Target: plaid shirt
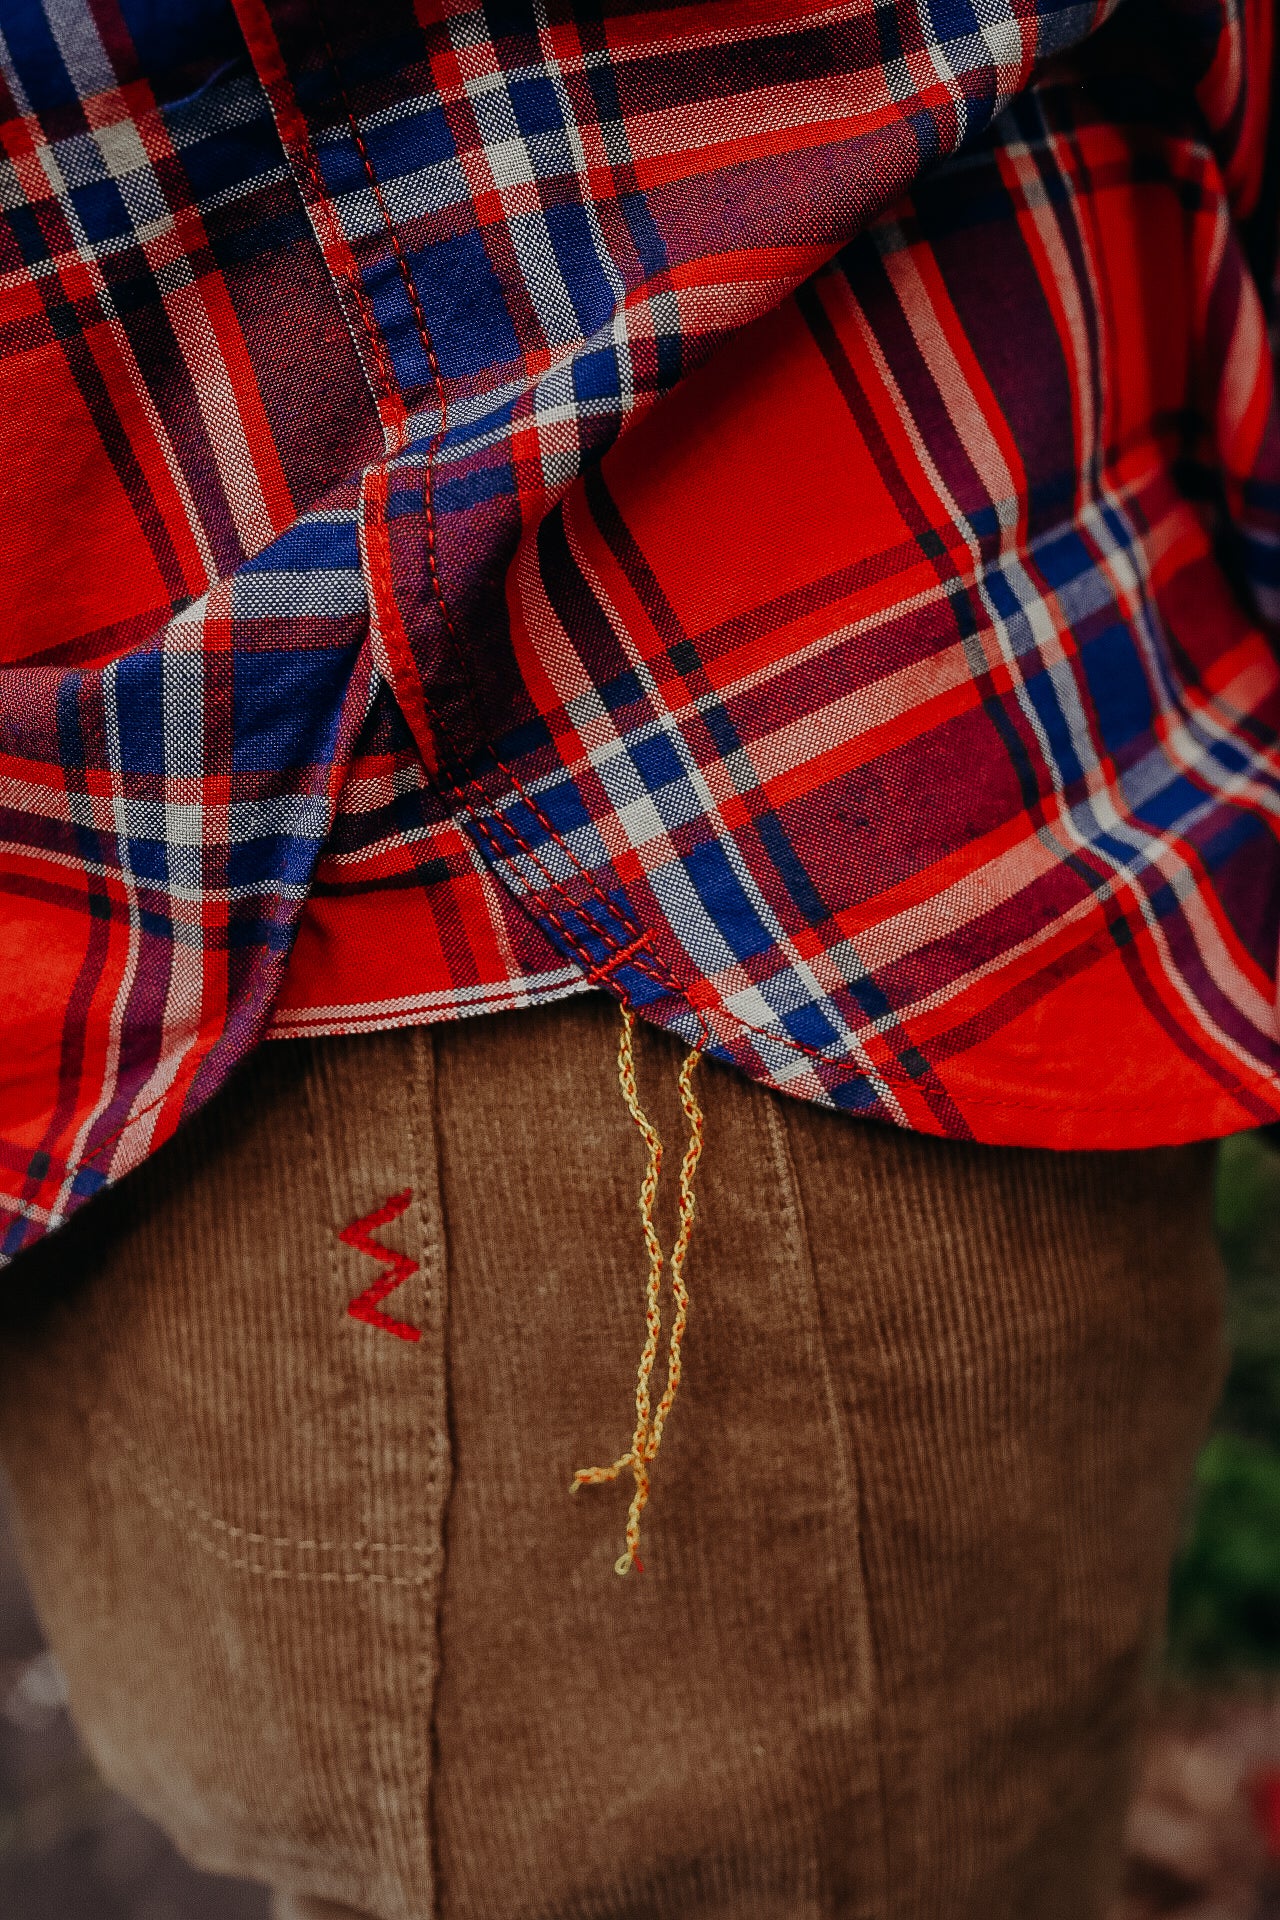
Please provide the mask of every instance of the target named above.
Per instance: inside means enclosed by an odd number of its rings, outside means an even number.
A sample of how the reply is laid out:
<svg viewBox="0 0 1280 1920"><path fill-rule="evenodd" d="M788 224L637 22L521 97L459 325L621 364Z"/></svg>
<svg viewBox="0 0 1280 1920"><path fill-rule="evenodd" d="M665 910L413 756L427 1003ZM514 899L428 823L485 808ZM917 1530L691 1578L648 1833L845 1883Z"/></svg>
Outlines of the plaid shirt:
<svg viewBox="0 0 1280 1920"><path fill-rule="evenodd" d="M1275 971L1280 920L1280 434L1267 320L1279 216L1270 116L1272 0L1068 0L685 0L639 11L627 0L361 0L66 0L0 0L0 1252L10 1256L160 1144L264 1035L340 1033L536 1003L598 985L772 1087L871 1117L955 1137L1064 1146L1133 1145L1220 1133L1280 1116Z"/></svg>

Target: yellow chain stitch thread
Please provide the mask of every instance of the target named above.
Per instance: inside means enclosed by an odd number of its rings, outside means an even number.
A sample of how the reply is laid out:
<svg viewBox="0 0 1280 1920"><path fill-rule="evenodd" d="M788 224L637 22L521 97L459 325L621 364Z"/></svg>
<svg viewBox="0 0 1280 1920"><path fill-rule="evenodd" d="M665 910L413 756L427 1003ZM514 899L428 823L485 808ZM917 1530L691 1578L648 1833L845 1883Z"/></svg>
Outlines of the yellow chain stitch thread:
<svg viewBox="0 0 1280 1920"><path fill-rule="evenodd" d="M670 1260L671 1287L675 1308L668 1344L666 1385L655 1413L651 1413L651 1381L662 1327L660 1297L664 1258L652 1219L663 1155L661 1139L639 1103L634 1060L635 1015L624 1006L618 1056L618 1076L625 1103L647 1149L647 1163L639 1198L643 1234L649 1258L645 1308L646 1336L637 1372L635 1429L630 1449L610 1466L582 1469L575 1473L571 1491L585 1485L610 1483L630 1467L635 1486L625 1529L626 1549L614 1565L618 1576L644 1569L639 1557L639 1523L650 1492L649 1466L656 1456L681 1377L681 1350L688 1319L689 1299L683 1273L695 1217L694 1175L703 1147L703 1116L692 1090L692 1077L700 1055L695 1048L682 1063L678 1083L681 1105L689 1125L689 1137L680 1172L678 1228Z"/></svg>

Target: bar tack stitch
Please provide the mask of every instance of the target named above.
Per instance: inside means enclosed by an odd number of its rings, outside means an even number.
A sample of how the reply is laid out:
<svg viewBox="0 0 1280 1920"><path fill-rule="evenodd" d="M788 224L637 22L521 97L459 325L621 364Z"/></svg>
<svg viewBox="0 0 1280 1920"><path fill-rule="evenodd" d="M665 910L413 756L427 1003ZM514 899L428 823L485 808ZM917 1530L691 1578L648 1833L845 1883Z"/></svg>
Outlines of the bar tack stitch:
<svg viewBox="0 0 1280 1920"><path fill-rule="evenodd" d="M352 1317L412 1343L421 1340L421 1330L382 1311L380 1302L418 1271L418 1263L405 1254L395 1252L372 1238L373 1231L398 1218L412 1201L412 1188L389 1197L376 1209L341 1229L338 1237L346 1244L382 1263L386 1271L348 1304L347 1312Z"/></svg>

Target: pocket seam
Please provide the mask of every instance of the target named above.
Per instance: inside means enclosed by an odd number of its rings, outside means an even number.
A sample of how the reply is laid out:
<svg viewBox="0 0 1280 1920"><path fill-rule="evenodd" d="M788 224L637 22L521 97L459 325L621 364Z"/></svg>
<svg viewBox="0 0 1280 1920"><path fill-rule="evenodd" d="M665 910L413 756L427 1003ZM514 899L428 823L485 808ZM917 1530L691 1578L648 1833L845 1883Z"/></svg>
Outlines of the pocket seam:
<svg viewBox="0 0 1280 1920"><path fill-rule="evenodd" d="M107 1475L125 1474L152 1509L194 1545L229 1567L274 1578L326 1583L368 1581L375 1584L420 1585L428 1581L439 1558L438 1546L388 1541L326 1541L297 1536L270 1535L244 1528L212 1511L161 1474L143 1467L139 1444L107 1410L98 1407L91 1416L95 1449ZM314 1563L295 1566L252 1559L250 1550L241 1554L209 1537L211 1530L230 1543L242 1543L247 1551L257 1547L279 1556L333 1556L361 1563L345 1567ZM421 1563L413 1572L403 1572L367 1564L370 1558L404 1556ZM425 1469L428 1482L437 1476L434 1460ZM182 1509L197 1523L193 1525L182 1519Z"/></svg>

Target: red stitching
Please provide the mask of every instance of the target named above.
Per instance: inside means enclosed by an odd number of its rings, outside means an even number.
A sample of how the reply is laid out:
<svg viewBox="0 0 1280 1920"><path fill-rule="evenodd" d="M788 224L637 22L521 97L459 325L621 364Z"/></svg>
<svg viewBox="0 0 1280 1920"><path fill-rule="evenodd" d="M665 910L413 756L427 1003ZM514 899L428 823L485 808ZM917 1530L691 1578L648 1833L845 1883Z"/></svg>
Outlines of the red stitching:
<svg viewBox="0 0 1280 1920"><path fill-rule="evenodd" d="M574 868L606 910L612 913L637 940L644 938L645 932L630 914L630 902L623 898L626 911L607 895L591 871L580 861L560 835L511 767L494 755L496 763L555 844L559 847Z"/></svg>
<svg viewBox="0 0 1280 1920"><path fill-rule="evenodd" d="M419 337L425 351L440 407L440 426L426 453L424 501L427 520L428 569L434 595L447 631L457 642L437 570L433 490L433 461L446 436L448 423L447 400L440 368L401 240L388 208L326 30L322 27L325 51L358 153L386 228L389 240L405 289Z"/></svg>
<svg viewBox="0 0 1280 1920"><path fill-rule="evenodd" d="M435 784L442 786L473 821L498 861L509 860L509 849L503 846L464 792L450 767L466 778L487 806L491 804L480 782L457 764L455 752L441 717L427 701L421 678L415 674L413 688L421 698L424 724L431 723L437 739ZM367 555L371 576L371 598L376 604L387 603L390 613L398 619L388 550L383 539L387 524L374 518L368 525ZM594 930L607 949L619 956L622 945L585 913L566 888L551 874L535 850L503 815L502 828L533 863L548 888L560 898ZM556 928L590 976L599 964L558 915L544 902L540 912Z"/></svg>
<svg viewBox="0 0 1280 1920"><path fill-rule="evenodd" d="M338 1237L346 1244L384 1264L385 1272L348 1305L347 1312L352 1317L410 1342L419 1342L421 1330L381 1312L380 1302L418 1271L419 1264L407 1255L393 1251L372 1238L372 1231L399 1217L413 1200L412 1188L388 1197L377 1209L341 1228Z"/></svg>
<svg viewBox="0 0 1280 1920"><path fill-rule="evenodd" d="M364 295L350 247L327 193L311 142L305 116L299 106L275 31L263 0L237 0L236 12L257 72L266 88L286 151L297 159L312 197L307 204L317 217L319 243L338 287L340 299L354 338L356 320L375 359L378 383L373 382L361 351L361 361L375 399L384 435L388 425L381 406L385 401L393 413L398 447L404 444L405 411L385 343L363 314ZM346 309L348 298L354 305L355 315Z"/></svg>
<svg viewBox="0 0 1280 1920"><path fill-rule="evenodd" d="M343 275L371 349L382 388L377 397L390 403L395 421L397 442L403 447L407 422L407 414L390 355L368 303L357 267L353 264L353 272ZM332 209L313 153L308 145L299 149L300 160L313 193L332 214Z"/></svg>
<svg viewBox="0 0 1280 1920"><path fill-rule="evenodd" d="M467 689L476 729L499 768L604 907L634 936L633 948L647 937L631 915L612 901L559 835L510 767L497 756L480 721L470 670L454 629L438 571L434 509L433 462L447 432L447 393L418 293L340 71L318 4L316 8L322 42L358 153L385 225L435 387L441 414L440 427L427 453L424 492L428 539L428 567L433 593ZM355 309L381 374L392 373L392 396L403 424L404 410L386 347L357 270L348 278ZM607 949L613 950L616 965L624 950L614 937L588 917L563 884L554 878L522 835L504 818L504 829L535 866L550 889L591 926ZM507 855L453 777L443 774L449 791L475 822L494 853L503 860ZM559 917L544 905L542 911L592 977L598 964ZM456 764L458 757L442 715L428 702L420 673L415 675L425 714L432 720L439 744ZM328 208L328 197L306 137L298 143L313 189ZM379 584L394 605L394 588L388 556ZM491 804L479 780L458 767L487 805Z"/></svg>
<svg viewBox="0 0 1280 1920"><path fill-rule="evenodd" d="M608 960L593 967L589 978L593 981L601 981L616 968L632 959L640 953L646 953L645 941L647 936L641 934L627 946L614 952ZM646 955L658 965L656 955Z"/></svg>
<svg viewBox="0 0 1280 1920"><path fill-rule="evenodd" d="M616 939L586 914L561 883L555 880L539 859L536 853L503 816L501 824L517 845L537 866L547 884L597 935L612 955L606 963L597 962L578 937L543 899L538 911L556 928L583 966L589 979L602 978L628 956L640 952L647 937L643 932L626 948L621 947ZM467 812L499 861L507 861L510 855L497 838L493 830L458 786L446 775L452 795ZM657 956L650 954L655 968L661 965ZM483 794L478 782L472 781L479 791Z"/></svg>
<svg viewBox="0 0 1280 1920"><path fill-rule="evenodd" d="M448 402L441 369L403 244L387 205L329 38L324 34L324 46L351 133L382 218L404 287L420 342L428 362L440 410L440 426L426 453L424 479L428 571L433 594L466 688L476 729L500 770L605 909L614 915L637 941L645 938L644 931L627 910L620 909L568 846L511 767L499 758L480 719L470 667L463 651L446 601L438 567L434 491L434 461L448 433ZM455 753L440 713L431 708L441 740ZM363 302L361 311L367 328L377 320ZM531 858L537 857L512 829L513 838ZM606 945L618 946L603 929L597 929ZM552 886L558 885L549 874L545 875ZM422 688L424 707L428 704Z"/></svg>

